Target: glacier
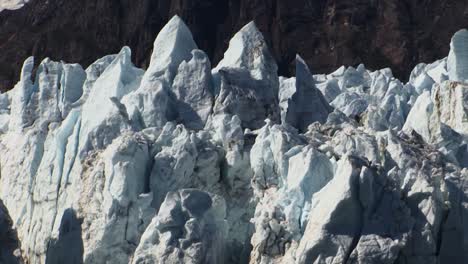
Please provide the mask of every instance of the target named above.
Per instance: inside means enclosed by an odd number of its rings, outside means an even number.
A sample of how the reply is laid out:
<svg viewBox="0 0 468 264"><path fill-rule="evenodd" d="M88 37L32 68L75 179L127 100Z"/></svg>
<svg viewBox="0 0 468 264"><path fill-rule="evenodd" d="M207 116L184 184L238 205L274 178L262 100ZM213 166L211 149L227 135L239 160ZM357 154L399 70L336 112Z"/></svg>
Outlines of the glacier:
<svg viewBox="0 0 468 264"><path fill-rule="evenodd" d="M340 68L329 74L314 74L299 54L296 58L296 77L278 77L276 64L262 35L252 21L232 37L223 59L213 68L206 54L198 48L188 27L175 15L156 37L150 64L147 70L136 68L131 61L131 50L126 46L117 54L105 56L84 70L80 65L44 59L35 72L32 56L24 62L20 80L13 89L0 95L0 263L131 263L135 264L166 263L322 263L468 263L468 114L467 29L453 35L449 57L430 63L417 65L406 83L395 78L390 69L369 70L363 65Z"/></svg>

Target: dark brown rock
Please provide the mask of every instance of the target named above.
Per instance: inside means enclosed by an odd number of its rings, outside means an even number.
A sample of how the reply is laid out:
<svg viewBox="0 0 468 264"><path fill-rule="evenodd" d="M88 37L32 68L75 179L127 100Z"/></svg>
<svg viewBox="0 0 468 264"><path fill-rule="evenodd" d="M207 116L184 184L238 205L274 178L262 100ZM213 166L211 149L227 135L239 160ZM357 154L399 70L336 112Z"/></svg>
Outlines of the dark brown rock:
<svg viewBox="0 0 468 264"><path fill-rule="evenodd" d="M138 0L85 0L77 1L55 0L33 0L21 10L0 12L0 90L10 89L17 82L21 65L25 58L31 55L38 57L37 64L44 57L87 65L103 55L117 52L124 44L132 47L134 63L146 68L151 52L153 40L166 21L176 14L180 15L189 26L199 47L207 52L215 65L221 59L229 40L237 30L250 21L254 19L262 32L278 62L280 75L289 75L294 72L294 57L298 52L310 65L313 72L329 72L341 65L355 65L362 62L369 68L391 67L397 77L406 79L413 67L419 62L428 62L447 56L450 39L454 32L463 27L468 27L468 2L461 0L448 1L430 0L287 0L222 0Z"/></svg>

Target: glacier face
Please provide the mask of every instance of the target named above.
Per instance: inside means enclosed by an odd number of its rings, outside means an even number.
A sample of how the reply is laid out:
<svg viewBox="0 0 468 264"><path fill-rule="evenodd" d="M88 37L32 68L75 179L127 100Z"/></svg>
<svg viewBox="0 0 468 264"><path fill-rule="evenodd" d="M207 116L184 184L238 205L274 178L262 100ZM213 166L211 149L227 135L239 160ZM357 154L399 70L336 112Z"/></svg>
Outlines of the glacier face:
<svg viewBox="0 0 468 264"><path fill-rule="evenodd" d="M125 46L119 54L103 57L84 70L80 65L43 60L32 81L34 58L25 60L20 80L13 90L0 95L0 197L7 210L0 209L0 231L16 228L17 244L0 240L0 257L21 258L28 263L207 263L463 263L468 262L468 187L465 182L468 176L467 117L468 88L464 57L468 50L461 42L466 34L463 30L453 37L449 58L416 66L406 84L394 78L390 69L370 71L363 66L343 67L328 75L313 75L300 56L296 56L296 76L291 78L278 77L276 64L254 23L247 24L233 37L222 61L213 69L205 53L198 49L187 27L178 17L173 17L156 38L150 65L145 72L131 64L131 50Z"/></svg>

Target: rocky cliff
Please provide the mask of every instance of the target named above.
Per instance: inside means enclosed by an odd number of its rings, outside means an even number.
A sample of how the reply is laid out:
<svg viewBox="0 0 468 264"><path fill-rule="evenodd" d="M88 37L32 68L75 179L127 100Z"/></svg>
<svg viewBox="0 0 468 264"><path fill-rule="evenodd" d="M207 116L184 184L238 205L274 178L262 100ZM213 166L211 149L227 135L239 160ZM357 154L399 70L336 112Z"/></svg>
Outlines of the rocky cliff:
<svg viewBox="0 0 468 264"><path fill-rule="evenodd" d="M47 57L88 66L98 58L111 53L117 53L121 46L128 45L133 49L132 60L137 66L144 68L148 66L154 38L168 20L176 14L182 17L193 33L195 41L214 63L220 61L232 35L253 19L265 38L276 61L281 75L289 76L295 73L295 54L299 52L316 73L330 72L342 65L355 66L363 62L370 70L391 67L397 77L406 80L412 68L419 62L430 62L446 56L450 39L454 32L463 27L468 27L468 3L464 1L404 0L375 1L319 0L262 1L254 0L200 0L196 1L178 0L142 0L138 1L84 0L77 2L61 0L32 0L21 9L12 11L7 10L0 12L0 89L4 91L12 88L18 80L22 63L28 56L35 56L38 62ZM1 1L6 7L14 3L25 1Z"/></svg>

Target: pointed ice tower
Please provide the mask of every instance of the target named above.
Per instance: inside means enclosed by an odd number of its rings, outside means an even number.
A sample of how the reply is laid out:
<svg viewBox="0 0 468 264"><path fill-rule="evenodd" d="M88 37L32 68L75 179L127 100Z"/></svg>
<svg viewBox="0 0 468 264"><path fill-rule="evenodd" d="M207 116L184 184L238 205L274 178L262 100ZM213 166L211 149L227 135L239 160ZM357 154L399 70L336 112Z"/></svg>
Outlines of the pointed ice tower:
<svg viewBox="0 0 468 264"><path fill-rule="evenodd" d="M182 62L179 67L178 72L173 82L172 91L177 99L176 106L178 115L177 119L189 129L203 129L204 126L212 111L212 107L214 99L212 83L211 66L208 56L202 50L192 50L192 60Z"/></svg>
<svg viewBox="0 0 468 264"><path fill-rule="evenodd" d="M258 29L253 21L243 27L229 42L229 46L222 59L213 71L216 72L223 68L242 68L248 70L253 78L257 80L264 80L269 81L272 89L278 89L277 66L274 58L270 53L267 45L262 34Z"/></svg>
<svg viewBox="0 0 468 264"><path fill-rule="evenodd" d="M296 57L296 69L295 86L293 82L286 86L281 86L285 89L291 89L286 93L290 95L290 97L287 101L287 106L282 109L286 112L282 114L283 122L287 123L297 128L301 132L307 131L308 126L314 122L318 122L322 123L326 122L329 113L333 111L333 108L329 105L320 91L315 86L313 77L305 61L298 55Z"/></svg>
<svg viewBox="0 0 468 264"><path fill-rule="evenodd" d="M20 77L20 81L18 83L12 91L12 96L10 124L10 129L15 130L20 130L24 127L28 126L32 124L34 120L32 113L28 113L27 108L33 94L34 90L34 86L31 77L34 66L34 57L30 57L25 60L23 65Z"/></svg>
<svg viewBox="0 0 468 264"><path fill-rule="evenodd" d="M83 69L78 65L66 64L62 62L56 62L46 58L38 65L34 84L31 78L34 66L34 58L30 57L24 63L20 81L12 92L11 119L11 128L15 130L21 130L37 122L43 124L45 128L49 123L60 122L68 113L72 104L81 97L82 86L85 76Z"/></svg>
<svg viewBox="0 0 468 264"><path fill-rule="evenodd" d="M72 107L73 103L79 100L83 93L83 85L86 79L86 74L82 67L78 64L66 64L62 63L62 73L60 82L59 99L59 107L63 118L65 118L70 111Z"/></svg>
<svg viewBox="0 0 468 264"><path fill-rule="evenodd" d="M143 78L142 85L146 85L153 80L163 78L170 83L171 83L177 72L179 66L182 61L189 61L192 56L191 51L198 48L189 29L179 16L176 15L164 26L158 35L154 43L150 64Z"/></svg>
<svg viewBox="0 0 468 264"><path fill-rule="evenodd" d="M462 29L455 33L451 40L450 47L450 51L448 57L447 63L447 67L449 75L449 79L453 81L462 82L468 82L468 30Z"/></svg>
<svg viewBox="0 0 468 264"><path fill-rule="evenodd" d="M143 74L142 70L135 67L131 61L131 49L125 46L94 83L87 100L83 105L81 118L80 141L80 152L85 152L92 149L100 149L108 145L119 135L124 131L131 129L131 124L129 123L128 116L121 101L124 96L137 89L140 83Z"/></svg>
<svg viewBox="0 0 468 264"><path fill-rule="evenodd" d="M278 85L277 66L269 51L266 43L262 35L253 22L250 22L239 31L231 40L228 49L225 53L223 59L212 72L215 82L215 94L218 94L214 109L215 114L226 113L224 114L238 115L242 122L244 128L256 129L261 127L265 124L264 120L268 118L274 122L279 122L278 93Z"/></svg>
<svg viewBox="0 0 468 264"><path fill-rule="evenodd" d="M178 114L177 105L172 95L170 96L173 81L177 74L180 66L183 61L190 61L192 58L192 51L197 48L190 31L183 21L178 16L174 16L162 29L155 40L150 64L146 72L143 77L140 87L135 91L127 96L123 101L127 108L130 119L140 124L141 128L150 127L162 127L166 122L176 119Z"/></svg>

